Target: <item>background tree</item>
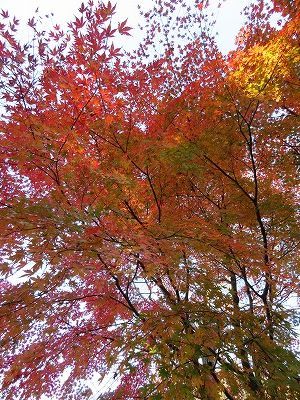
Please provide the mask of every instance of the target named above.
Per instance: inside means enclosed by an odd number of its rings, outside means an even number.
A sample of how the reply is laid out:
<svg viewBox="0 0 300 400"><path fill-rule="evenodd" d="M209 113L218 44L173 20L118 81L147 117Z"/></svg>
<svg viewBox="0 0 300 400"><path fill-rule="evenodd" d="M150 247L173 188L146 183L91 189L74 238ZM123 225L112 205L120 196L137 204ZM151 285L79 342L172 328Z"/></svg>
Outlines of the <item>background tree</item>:
<svg viewBox="0 0 300 400"><path fill-rule="evenodd" d="M114 22L115 7L111 3L83 4L76 19L69 24L67 33L57 26L48 32L39 29L35 18L28 21L34 36L33 42L25 45L16 40L18 21L3 11L0 42L3 107L0 139L1 159L1 347L2 391L4 398L41 398L42 393L60 398L83 399L91 393L76 384L97 372L104 376L113 367L118 386L112 395L113 399L294 399L299 397L299 362L294 349L296 312L292 299L297 292L298 260L296 252L299 243L297 204L297 136L299 125L299 15L297 2L274 1L267 5L261 0L251 3L246 11L248 18L238 37L236 50L225 56L220 53L211 34L206 1L196 6L175 1L154 2L153 8L144 14L146 25L145 36L136 53L122 55L113 43L113 36L129 34L126 22ZM279 26L275 28L269 23L276 11ZM62 373L69 377L60 385Z"/></svg>

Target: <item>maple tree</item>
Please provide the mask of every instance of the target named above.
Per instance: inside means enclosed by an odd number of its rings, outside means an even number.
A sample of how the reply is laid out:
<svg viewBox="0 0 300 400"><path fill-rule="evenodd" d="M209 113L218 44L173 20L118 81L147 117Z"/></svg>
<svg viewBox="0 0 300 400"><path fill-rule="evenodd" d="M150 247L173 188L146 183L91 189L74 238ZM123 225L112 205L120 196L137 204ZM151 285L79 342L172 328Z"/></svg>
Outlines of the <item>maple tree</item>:
<svg viewBox="0 0 300 400"><path fill-rule="evenodd" d="M299 361L295 346L297 316L293 299L297 293L298 261L297 167L299 160L297 137L299 126L299 5L297 1L253 1L245 11L247 19L240 32L235 50L223 56L215 42L207 12L209 3L192 4L171 0L155 2L150 10L142 13L145 20L145 34L136 52L122 54L115 37L131 34L126 21L115 21L115 6L108 2L82 4L78 15L65 31L56 25L47 32L37 16L29 20L33 41L25 44L17 39L19 21L2 10L0 53L2 104L0 144L1 303L0 307L2 399L41 398L42 394L59 398L84 399L92 394L83 384L97 372L101 377L114 370L115 385L106 396L113 399L296 399L300 394ZM271 24L275 12L278 26Z"/></svg>

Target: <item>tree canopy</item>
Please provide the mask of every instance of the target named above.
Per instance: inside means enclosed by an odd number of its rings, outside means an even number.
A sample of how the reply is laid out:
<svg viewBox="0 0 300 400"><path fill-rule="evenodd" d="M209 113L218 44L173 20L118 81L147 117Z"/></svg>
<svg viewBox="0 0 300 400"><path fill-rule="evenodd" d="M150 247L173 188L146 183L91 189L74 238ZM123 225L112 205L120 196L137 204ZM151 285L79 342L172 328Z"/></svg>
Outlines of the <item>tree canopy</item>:
<svg viewBox="0 0 300 400"><path fill-rule="evenodd" d="M0 134L0 223L1 241L0 320L2 399L41 399L43 394L55 399L88 399L91 393L83 384L96 373L103 377L113 370L115 384L103 398L165 400L251 400L295 399L300 397L299 356L296 345L297 305L299 222L298 203L300 71L299 32L300 23L299 0L251 1L245 10L246 21L237 38L235 49L225 56L217 47L208 12L209 2L155 0L148 11L141 10L144 32L137 50L128 53L117 47L118 37L132 33L126 21L117 21L113 3L90 1L81 6L76 17L64 31L58 24L47 30L37 14L27 22L34 38L27 44L18 39L19 20L2 10L0 28L1 109Z"/></svg>

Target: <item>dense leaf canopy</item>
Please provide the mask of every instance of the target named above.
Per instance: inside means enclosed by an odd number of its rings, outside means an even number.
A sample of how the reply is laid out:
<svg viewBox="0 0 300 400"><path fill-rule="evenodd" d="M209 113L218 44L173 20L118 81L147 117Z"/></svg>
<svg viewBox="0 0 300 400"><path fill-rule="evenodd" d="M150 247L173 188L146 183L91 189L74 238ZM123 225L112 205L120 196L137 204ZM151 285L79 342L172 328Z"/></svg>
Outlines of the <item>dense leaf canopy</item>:
<svg viewBox="0 0 300 400"><path fill-rule="evenodd" d="M37 15L28 21L33 40L24 44L18 40L18 21L3 10L0 27L0 59L2 100L0 128L0 222L1 242L0 319L2 399L41 399L44 394L53 399L84 399L92 395L83 383L95 376L105 377L112 370L114 384L103 398L120 399L184 399L232 400L295 399L300 397L299 361L295 345L297 320L296 301L299 266L297 247L299 243L297 177L300 91L299 4L297 0L249 1L245 23L238 36L235 50L224 56L216 46L206 1L195 6L194 2L155 1L153 7L140 15L144 25L143 37L136 51L124 54L117 46L119 36L131 34L126 21L116 21L115 6L109 3L84 3L66 31L57 26L47 30Z"/></svg>

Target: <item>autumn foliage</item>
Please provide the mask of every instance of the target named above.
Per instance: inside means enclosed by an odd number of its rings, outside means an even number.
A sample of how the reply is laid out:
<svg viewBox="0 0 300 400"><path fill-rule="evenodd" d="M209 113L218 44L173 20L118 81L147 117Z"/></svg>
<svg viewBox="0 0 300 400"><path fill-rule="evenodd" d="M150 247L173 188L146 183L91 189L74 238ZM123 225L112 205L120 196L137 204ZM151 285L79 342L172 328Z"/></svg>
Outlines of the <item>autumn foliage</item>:
<svg viewBox="0 0 300 400"><path fill-rule="evenodd" d="M297 180L300 90L299 1L256 1L245 10L246 21L237 39L235 50L223 56L216 44L208 15L209 4L170 0L153 2L153 7L140 13L143 26L140 46L134 51L124 52L118 43L132 33L125 20L117 22L114 4L107 2L82 4L76 17L64 31L59 25L47 29L37 14L28 21L32 40L25 44L18 36L19 21L2 10L0 29L1 108L0 135L0 215L1 249L0 357L1 399L41 399L43 394L52 399L88 399L92 392L84 385L94 376L99 377L99 394L103 389L100 378L110 374L113 385L108 388L111 399L183 400L188 399L229 400L297 399L300 395L299 362L296 343L297 305L299 222Z"/></svg>

